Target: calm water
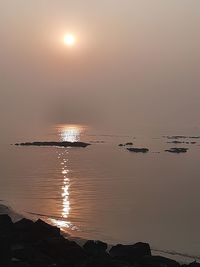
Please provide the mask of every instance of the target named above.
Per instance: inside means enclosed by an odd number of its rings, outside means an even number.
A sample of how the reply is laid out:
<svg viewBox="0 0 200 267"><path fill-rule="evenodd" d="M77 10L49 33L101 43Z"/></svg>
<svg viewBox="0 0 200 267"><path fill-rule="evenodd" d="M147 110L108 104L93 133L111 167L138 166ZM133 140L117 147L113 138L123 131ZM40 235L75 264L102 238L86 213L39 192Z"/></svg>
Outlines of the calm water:
<svg viewBox="0 0 200 267"><path fill-rule="evenodd" d="M200 170L199 158L200 154L200 139L195 145L182 145L190 147L188 153L179 155L167 153L164 149L175 146L166 143L166 139L161 136L141 137L96 134L93 129L76 125L53 127L47 135L41 136L39 140L46 140L93 141L92 145L86 148L26 147L18 147L7 145L1 145L0 160L0 199L11 206L14 210L34 219L40 217L53 224L57 225L72 236L90 239L100 239L112 243L122 242L127 243L139 241L149 242L153 248L163 250L171 250L198 256L200 255ZM128 152L124 147L118 147L118 143L132 141L136 146L147 147L152 151L146 154L136 154Z"/></svg>

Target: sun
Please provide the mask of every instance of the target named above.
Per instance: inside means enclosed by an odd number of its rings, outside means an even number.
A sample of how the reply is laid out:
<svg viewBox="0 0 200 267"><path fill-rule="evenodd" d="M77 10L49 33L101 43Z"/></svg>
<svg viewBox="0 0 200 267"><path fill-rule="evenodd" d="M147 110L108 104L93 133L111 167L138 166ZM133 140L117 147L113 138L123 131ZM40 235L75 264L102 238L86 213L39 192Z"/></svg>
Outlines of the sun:
<svg viewBox="0 0 200 267"><path fill-rule="evenodd" d="M75 45L76 41L76 39L74 35L72 34L66 34L64 37L63 42L64 40L64 44L70 47Z"/></svg>

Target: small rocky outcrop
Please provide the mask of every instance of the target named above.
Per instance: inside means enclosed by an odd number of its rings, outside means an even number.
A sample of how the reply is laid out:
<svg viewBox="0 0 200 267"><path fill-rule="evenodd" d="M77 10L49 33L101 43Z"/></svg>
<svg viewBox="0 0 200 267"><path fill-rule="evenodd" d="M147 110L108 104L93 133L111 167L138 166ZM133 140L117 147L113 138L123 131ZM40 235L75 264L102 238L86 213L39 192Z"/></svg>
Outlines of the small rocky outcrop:
<svg viewBox="0 0 200 267"><path fill-rule="evenodd" d="M33 142L17 143L14 145L19 146L47 146L52 147L50 146L57 147L86 147L92 144L81 142L70 142L66 141L60 142L56 142L52 141L48 142L44 141L45 142L41 141L43 142Z"/></svg>
<svg viewBox="0 0 200 267"><path fill-rule="evenodd" d="M184 141L172 140L174 141L170 141L166 143L179 144L195 144L198 142L192 141L188 142L190 141Z"/></svg>
<svg viewBox="0 0 200 267"><path fill-rule="evenodd" d="M121 147L125 145L122 144L117 145Z"/></svg>
<svg viewBox="0 0 200 267"><path fill-rule="evenodd" d="M172 153L179 153L177 154L182 153L186 153L188 150L188 148L180 148L174 147L176 148L171 148L164 151Z"/></svg>
<svg viewBox="0 0 200 267"><path fill-rule="evenodd" d="M120 143L118 146L122 147L123 146L132 146L134 144L132 142L128 142L124 144Z"/></svg>
<svg viewBox="0 0 200 267"><path fill-rule="evenodd" d="M149 152L149 149L147 148L136 148L130 147L132 148L127 148L128 151L138 153L145 153Z"/></svg>
<svg viewBox="0 0 200 267"><path fill-rule="evenodd" d="M127 146L132 146L134 144L132 142L128 142L124 145Z"/></svg>
<svg viewBox="0 0 200 267"><path fill-rule="evenodd" d="M190 136L178 135L175 135L171 136L163 136L166 137L168 139L200 139L200 136Z"/></svg>

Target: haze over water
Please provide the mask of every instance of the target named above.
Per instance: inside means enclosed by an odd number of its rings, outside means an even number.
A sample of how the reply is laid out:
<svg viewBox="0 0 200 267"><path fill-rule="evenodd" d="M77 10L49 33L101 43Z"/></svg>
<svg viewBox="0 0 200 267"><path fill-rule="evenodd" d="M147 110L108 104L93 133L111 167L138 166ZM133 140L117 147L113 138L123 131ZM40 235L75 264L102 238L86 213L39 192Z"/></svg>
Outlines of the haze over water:
<svg viewBox="0 0 200 267"><path fill-rule="evenodd" d="M89 0L68 1L64 0L48 1L30 0L0 1L0 38L1 42L0 61L0 199L15 210L27 217L36 218L40 217L58 226L71 235L84 238L105 240L109 243L147 241L155 248L174 251L199 256L200 240L199 227L200 223L199 166L200 143L179 145L190 148L187 153L178 155L164 152L166 148L174 147L162 136L173 135L200 136L199 116L200 112L200 55L199 51L200 43L199 27L200 23L200 0L103 0L99 1ZM19 147L9 145L18 142L51 140L92 142L87 148ZM151 151L146 154L133 154L117 144L133 142L135 147L147 147Z"/></svg>

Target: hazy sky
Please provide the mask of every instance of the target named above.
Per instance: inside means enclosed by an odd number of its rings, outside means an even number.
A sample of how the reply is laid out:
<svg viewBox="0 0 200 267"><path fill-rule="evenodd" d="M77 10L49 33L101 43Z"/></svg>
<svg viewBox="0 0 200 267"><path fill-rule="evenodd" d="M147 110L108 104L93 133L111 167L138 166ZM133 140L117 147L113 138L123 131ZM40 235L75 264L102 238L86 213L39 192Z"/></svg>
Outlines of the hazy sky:
<svg viewBox="0 0 200 267"><path fill-rule="evenodd" d="M29 128L37 127L42 123L87 123L98 126L106 125L112 128L123 128L127 130L137 128L166 130L167 129L193 129L199 130L200 94L200 0L72 0L0 0L0 105L1 109L0 118L3 132L10 132L20 127ZM72 48L67 48L62 41L64 34L69 31L77 36L77 44Z"/></svg>

